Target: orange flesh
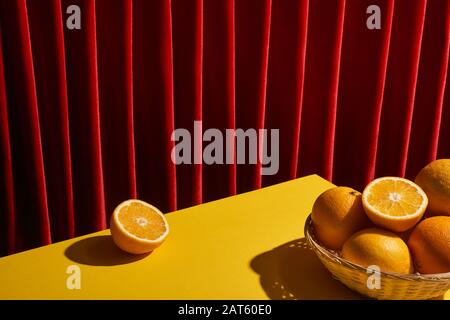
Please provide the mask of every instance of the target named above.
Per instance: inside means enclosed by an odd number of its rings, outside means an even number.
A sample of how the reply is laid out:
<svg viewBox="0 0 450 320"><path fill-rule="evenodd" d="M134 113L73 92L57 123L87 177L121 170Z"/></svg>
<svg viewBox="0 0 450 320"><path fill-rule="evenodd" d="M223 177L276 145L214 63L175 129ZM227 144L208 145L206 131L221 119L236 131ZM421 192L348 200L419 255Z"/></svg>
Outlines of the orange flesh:
<svg viewBox="0 0 450 320"><path fill-rule="evenodd" d="M132 203L122 208L118 214L118 219L122 226L130 233L141 239L154 240L158 238L165 233L167 229L164 220L160 215L150 208L140 203Z"/></svg>
<svg viewBox="0 0 450 320"><path fill-rule="evenodd" d="M371 188L370 193L367 198L368 203L372 205L373 207L386 214L392 216L404 216L416 213L423 201L423 197L417 190L417 189L405 182L397 180L385 180L379 182Z"/></svg>

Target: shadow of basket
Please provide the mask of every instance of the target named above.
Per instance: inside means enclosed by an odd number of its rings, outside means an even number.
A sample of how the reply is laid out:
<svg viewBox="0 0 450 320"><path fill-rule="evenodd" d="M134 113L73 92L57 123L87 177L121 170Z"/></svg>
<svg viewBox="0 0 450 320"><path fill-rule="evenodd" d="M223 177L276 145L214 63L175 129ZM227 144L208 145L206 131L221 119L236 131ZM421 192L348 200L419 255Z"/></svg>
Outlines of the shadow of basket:
<svg viewBox="0 0 450 320"><path fill-rule="evenodd" d="M260 283L269 298L277 300L336 300L359 299L363 297L350 290L338 281L332 278L331 274L322 264L308 244L305 238L295 240L291 241L259 255L252 259L250 264L253 270L260 275Z"/></svg>

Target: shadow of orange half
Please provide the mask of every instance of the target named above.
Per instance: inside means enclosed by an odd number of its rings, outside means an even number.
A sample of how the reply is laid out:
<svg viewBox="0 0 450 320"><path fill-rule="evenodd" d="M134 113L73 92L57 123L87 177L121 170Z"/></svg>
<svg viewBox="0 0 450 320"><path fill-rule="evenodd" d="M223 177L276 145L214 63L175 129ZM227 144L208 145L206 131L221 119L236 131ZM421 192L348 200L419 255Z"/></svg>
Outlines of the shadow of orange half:
<svg viewBox="0 0 450 320"><path fill-rule="evenodd" d="M64 253L67 258L77 263L95 266L111 266L131 263L142 259L149 255L149 254L138 255L128 254L117 247L114 243L110 235L105 235L103 236L94 236L80 240L74 243L67 248Z"/></svg>

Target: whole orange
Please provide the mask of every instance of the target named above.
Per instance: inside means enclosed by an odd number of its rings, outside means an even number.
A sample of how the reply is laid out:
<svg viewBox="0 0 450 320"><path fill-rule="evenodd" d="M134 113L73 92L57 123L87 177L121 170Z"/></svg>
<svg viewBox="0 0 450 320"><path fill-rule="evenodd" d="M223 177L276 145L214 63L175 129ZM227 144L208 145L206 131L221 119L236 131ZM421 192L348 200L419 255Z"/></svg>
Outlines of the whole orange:
<svg viewBox="0 0 450 320"><path fill-rule="evenodd" d="M383 272L391 272L405 274L413 273L413 265L411 255L405 242L396 234L386 230L377 228L370 228L359 231L346 241L342 250L342 257L347 260L365 268L375 265Z"/></svg>
<svg viewBox="0 0 450 320"><path fill-rule="evenodd" d="M355 232L368 226L369 221L362 206L361 193L349 187L334 187L323 192L316 200L313 206L311 217L316 237L328 248L338 250L342 247L345 241Z"/></svg>
<svg viewBox="0 0 450 320"><path fill-rule="evenodd" d="M417 225L412 232L408 241L408 245L411 251L417 271L424 274L430 274L450 272L450 217L444 216L435 216L424 220Z"/></svg>
<svg viewBox="0 0 450 320"><path fill-rule="evenodd" d="M428 208L428 215L441 215L450 216L450 159L440 159L432 162L423 168L416 177L415 181L426 193L429 201Z"/></svg>

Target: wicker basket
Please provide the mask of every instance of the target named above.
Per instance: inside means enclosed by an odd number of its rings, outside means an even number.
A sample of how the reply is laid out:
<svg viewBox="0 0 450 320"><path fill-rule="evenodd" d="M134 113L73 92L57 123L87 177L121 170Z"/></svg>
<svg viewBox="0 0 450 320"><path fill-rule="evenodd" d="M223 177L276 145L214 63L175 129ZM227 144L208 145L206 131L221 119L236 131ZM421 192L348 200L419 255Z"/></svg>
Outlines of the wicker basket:
<svg viewBox="0 0 450 320"><path fill-rule="evenodd" d="M450 272L448 273L430 275L410 274L411 275L382 272L378 272L361 267L341 258L338 252L327 249L320 245L315 236L310 215L305 224L305 236L309 244L323 264L332 274L335 278L351 289L367 297L386 300L418 300L429 299L443 296L450 287ZM380 286L376 289L369 289L368 278L376 273L380 274Z"/></svg>

